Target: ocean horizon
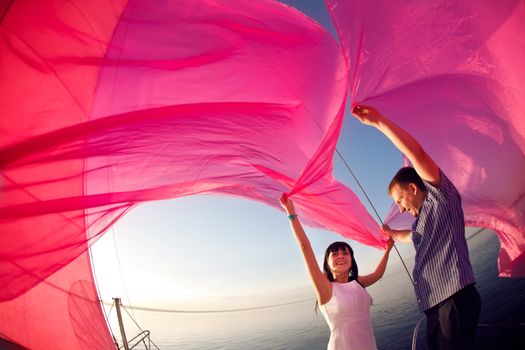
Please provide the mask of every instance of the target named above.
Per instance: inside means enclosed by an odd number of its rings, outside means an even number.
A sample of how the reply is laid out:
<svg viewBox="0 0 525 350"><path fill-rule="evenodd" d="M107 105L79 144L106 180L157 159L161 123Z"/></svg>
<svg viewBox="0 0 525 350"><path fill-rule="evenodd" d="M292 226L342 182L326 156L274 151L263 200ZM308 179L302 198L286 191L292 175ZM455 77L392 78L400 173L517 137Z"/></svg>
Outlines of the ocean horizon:
<svg viewBox="0 0 525 350"><path fill-rule="evenodd" d="M291 304L261 309L220 313L178 313L146 311L132 309L128 310L142 328L150 331L152 340L160 349L171 350L254 349L278 349L303 350L325 349L328 342L330 332L320 312L314 311L315 301L312 290L312 299L300 301ZM499 251L499 241L494 234L485 230L469 238L470 255L482 301L482 308L477 335L477 349L525 349L525 278L498 278L497 258ZM400 265L396 269L376 284L368 289L373 298L372 318L378 349L411 349L414 328L423 315L418 311L412 286L406 272ZM426 349L425 322L423 320L417 334L417 349ZM126 327L129 339L139 331L134 323L126 320ZM112 321L112 330L117 336L118 328Z"/></svg>

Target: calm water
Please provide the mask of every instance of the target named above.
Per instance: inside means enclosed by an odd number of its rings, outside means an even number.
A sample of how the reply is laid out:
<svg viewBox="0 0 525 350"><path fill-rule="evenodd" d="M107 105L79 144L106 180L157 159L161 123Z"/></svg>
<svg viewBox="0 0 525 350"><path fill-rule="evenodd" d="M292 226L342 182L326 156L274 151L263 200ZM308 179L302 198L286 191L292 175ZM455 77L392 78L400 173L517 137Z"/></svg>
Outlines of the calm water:
<svg viewBox="0 0 525 350"><path fill-rule="evenodd" d="M320 313L316 317L313 300L290 305L261 310L213 314L180 314L133 311L141 326L151 331L153 341L163 350L254 349L325 349L329 336L329 330ZM488 324L478 328L478 349L525 349L525 326L518 327L514 324L525 323L525 279L497 278L497 257L499 250L499 243L495 236L485 231L469 240L471 258L482 300L481 324ZM412 287L404 270L399 270L385 278L369 290L375 300L372 309L373 324L379 349L411 349L414 327L422 315L418 312ZM423 322L418 333L418 349L425 349L425 322Z"/></svg>

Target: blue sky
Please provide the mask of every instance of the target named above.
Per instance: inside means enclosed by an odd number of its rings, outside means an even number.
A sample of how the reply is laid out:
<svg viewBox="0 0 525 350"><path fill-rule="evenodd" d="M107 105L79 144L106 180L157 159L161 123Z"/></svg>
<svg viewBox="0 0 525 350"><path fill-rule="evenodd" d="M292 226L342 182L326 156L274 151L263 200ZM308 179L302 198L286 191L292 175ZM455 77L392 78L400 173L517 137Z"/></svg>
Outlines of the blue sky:
<svg viewBox="0 0 525 350"><path fill-rule="evenodd" d="M217 309L246 307L291 301L314 296L303 263L284 213L259 203L240 199L215 196L193 196L145 204L137 207L115 225L92 248L95 271L101 296L106 301L111 301L111 297L120 296L126 304L183 309ZM402 163L401 155L385 137L372 128L363 126L347 112L338 145L339 150L356 175L383 219L391 203L386 194L386 187L391 177ZM334 36L335 32L322 0L285 1L324 25ZM354 247L361 274L371 271L382 255L381 251L348 241ZM330 242L343 239L338 234L322 230L306 228L319 261ZM339 157L334 156L334 171L336 178L354 190L375 218L362 193ZM412 255L412 246L398 244L403 256ZM400 262L398 256L392 252L388 271Z"/></svg>

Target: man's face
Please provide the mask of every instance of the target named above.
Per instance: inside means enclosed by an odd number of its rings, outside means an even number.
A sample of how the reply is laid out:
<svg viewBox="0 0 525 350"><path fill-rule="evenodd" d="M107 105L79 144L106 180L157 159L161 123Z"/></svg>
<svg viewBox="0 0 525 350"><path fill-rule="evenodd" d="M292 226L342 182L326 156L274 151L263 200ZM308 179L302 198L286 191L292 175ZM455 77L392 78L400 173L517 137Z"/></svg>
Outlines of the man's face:
<svg viewBox="0 0 525 350"><path fill-rule="evenodd" d="M407 185L395 184L392 188L390 194L394 201L398 205L400 212L407 212L416 217L418 216L423 200L422 194L415 184L410 183Z"/></svg>

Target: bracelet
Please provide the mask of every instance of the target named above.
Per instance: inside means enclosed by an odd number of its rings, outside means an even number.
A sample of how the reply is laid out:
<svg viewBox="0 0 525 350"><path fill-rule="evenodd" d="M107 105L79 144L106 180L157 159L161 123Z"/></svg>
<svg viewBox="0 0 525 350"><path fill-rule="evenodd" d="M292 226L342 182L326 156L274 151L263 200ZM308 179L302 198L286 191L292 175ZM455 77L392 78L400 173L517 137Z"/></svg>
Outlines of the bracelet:
<svg viewBox="0 0 525 350"><path fill-rule="evenodd" d="M298 215L296 214L290 214L289 216L288 214L288 219L291 220L295 220L293 219L297 218Z"/></svg>

